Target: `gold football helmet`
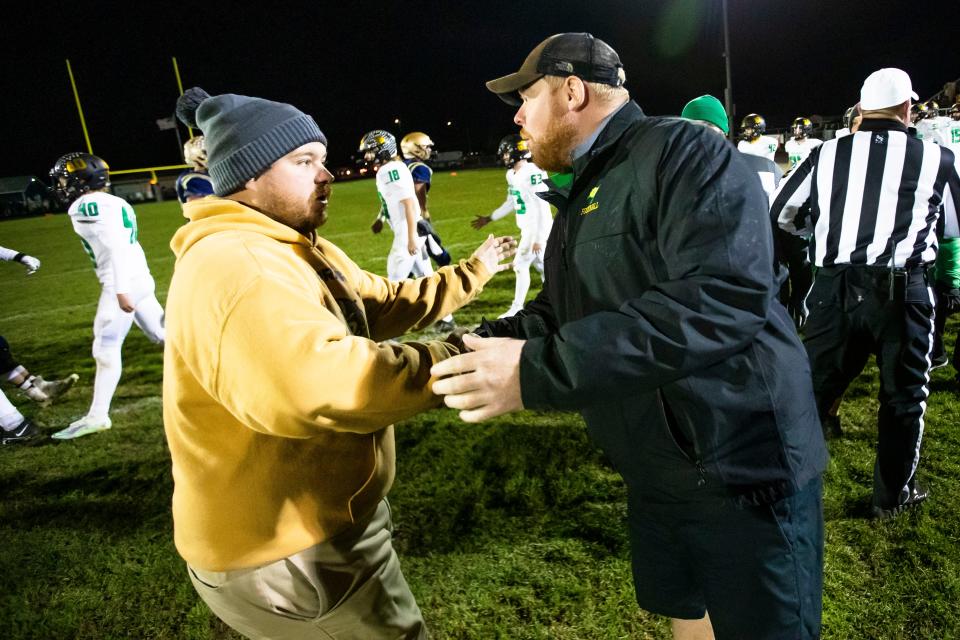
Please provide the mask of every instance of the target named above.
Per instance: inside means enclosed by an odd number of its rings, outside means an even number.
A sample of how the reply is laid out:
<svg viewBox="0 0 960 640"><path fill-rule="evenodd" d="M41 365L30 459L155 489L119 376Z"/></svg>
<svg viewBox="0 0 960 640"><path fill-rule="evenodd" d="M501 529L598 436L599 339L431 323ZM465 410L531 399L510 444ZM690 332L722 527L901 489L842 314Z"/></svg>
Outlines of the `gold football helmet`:
<svg viewBox="0 0 960 640"><path fill-rule="evenodd" d="M204 136L200 135L190 139L184 145L184 159L186 163L191 165L196 169L207 171L207 154Z"/></svg>
<svg viewBox="0 0 960 640"><path fill-rule="evenodd" d="M412 132L403 137L400 144L401 150L405 157L413 157L424 161L430 159L434 144L428 135L422 132Z"/></svg>

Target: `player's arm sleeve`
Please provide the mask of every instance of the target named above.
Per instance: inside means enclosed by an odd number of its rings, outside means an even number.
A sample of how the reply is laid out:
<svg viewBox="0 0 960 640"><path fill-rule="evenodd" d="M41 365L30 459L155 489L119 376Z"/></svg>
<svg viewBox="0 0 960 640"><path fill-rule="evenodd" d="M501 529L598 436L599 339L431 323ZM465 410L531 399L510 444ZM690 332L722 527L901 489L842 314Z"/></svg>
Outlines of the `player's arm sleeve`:
<svg viewBox="0 0 960 640"><path fill-rule="evenodd" d="M101 210L100 219L93 225L104 249L102 257L109 266L112 274L115 293L120 294L130 293L131 289L130 267L131 229L124 226L122 209L111 209L107 211Z"/></svg>
<svg viewBox="0 0 960 640"><path fill-rule="evenodd" d="M657 172L656 244L662 256L663 278L637 297L625 300L618 309L598 312L562 325L554 334L526 341L521 354L520 377L523 402L527 408L577 409L611 398L653 390L725 359L747 347L766 323L769 306L776 293L766 201L758 180L730 146L710 131L684 128L665 144Z"/></svg>
<svg viewBox="0 0 960 640"><path fill-rule="evenodd" d="M535 234L536 242L545 242L550 232L552 223L552 215L549 203L536 195L547 191L548 187L543 181L541 175L536 173L537 181L531 180L530 188L531 194L530 201L533 212L536 216L536 221L534 230Z"/></svg>
<svg viewBox="0 0 960 640"><path fill-rule="evenodd" d="M376 218L382 220L385 222L389 222L389 212L386 200L378 194L380 204L380 208L377 214Z"/></svg>
<svg viewBox="0 0 960 640"><path fill-rule="evenodd" d="M209 377L212 395L242 423L259 432L291 438L308 438L325 429L361 433L373 432L439 404L441 399L432 393L431 365L458 353L452 345L439 341L422 343L390 344L348 334L343 323L319 302L304 295L300 284L259 277L249 284L226 314L215 350L217 358Z"/></svg>
<svg viewBox="0 0 960 640"><path fill-rule="evenodd" d="M4 247L0 246L0 260L7 261L11 261L15 260L20 253L14 250Z"/></svg>
<svg viewBox="0 0 960 640"><path fill-rule="evenodd" d="M496 209L490 214L490 217L493 222L501 219L511 213L515 210L512 197L509 188L507 190L507 195L505 201Z"/></svg>
<svg viewBox="0 0 960 640"><path fill-rule="evenodd" d="M804 161L800 163L781 181L773 197L770 209L770 216L772 220L776 220L780 228L789 233L796 235L805 235L812 231L808 226L810 221L807 215L800 215L802 209L810 210L806 206L810 198L815 163L819 156L820 147L816 147Z"/></svg>
<svg viewBox="0 0 960 640"><path fill-rule="evenodd" d="M431 182L432 174L431 170L425 165L421 163L417 163L410 170L412 178L415 183L428 184Z"/></svg>

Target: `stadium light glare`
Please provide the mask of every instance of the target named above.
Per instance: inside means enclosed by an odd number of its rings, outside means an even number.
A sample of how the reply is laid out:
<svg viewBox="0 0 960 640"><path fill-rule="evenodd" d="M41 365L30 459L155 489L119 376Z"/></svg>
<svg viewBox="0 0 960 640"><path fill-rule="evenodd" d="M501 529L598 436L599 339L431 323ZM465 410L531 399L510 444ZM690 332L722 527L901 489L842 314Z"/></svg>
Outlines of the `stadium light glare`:
<svg viewBox="0 0 960 640"><path fill-rule="evenodd" d="M446 125L448 126L452 126L452 122L451 121L447 121Z"/></svg>

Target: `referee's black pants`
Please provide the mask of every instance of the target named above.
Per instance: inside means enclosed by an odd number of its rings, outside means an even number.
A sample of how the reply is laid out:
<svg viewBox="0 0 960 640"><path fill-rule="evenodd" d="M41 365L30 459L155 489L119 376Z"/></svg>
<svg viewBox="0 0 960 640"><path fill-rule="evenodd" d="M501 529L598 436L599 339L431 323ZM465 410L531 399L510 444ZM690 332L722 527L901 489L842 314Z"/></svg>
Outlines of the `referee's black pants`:
<svg viewBox="0 0 960 640"><path fill-rule="evenodd" d="M870 355L875 354L880 376L877 455L875 464L873 504L882 508L890 508L905 502L914 484L924 423L934 325L934 298L924 268L918 267L911 270L906 281L891 298L891 271L886 268L841 266L819 268L807 301L809 316L805 329L805 344L811 364L814 391L821 419L825 417L831 406L862 371Z"/></svg>

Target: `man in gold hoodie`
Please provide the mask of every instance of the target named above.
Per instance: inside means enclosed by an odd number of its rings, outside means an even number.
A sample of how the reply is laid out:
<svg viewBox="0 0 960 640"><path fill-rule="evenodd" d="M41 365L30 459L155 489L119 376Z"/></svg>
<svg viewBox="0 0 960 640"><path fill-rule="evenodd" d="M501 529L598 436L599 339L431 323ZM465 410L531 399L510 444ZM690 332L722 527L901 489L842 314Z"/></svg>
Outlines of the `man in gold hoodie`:
<svg viewBox="0 0 960 640"><path fill-rule="evenodd" d="M447 341L399 344L385 341L414 328L427 326L473 299L494 272L505 270L515 242L490 236L471 257L422 279L393 282L364 271L315 230L324 223L332 176L325 167L326 139L312 118L289 105L238 95L211 96L194 87L178 100L177 116L206 135L209 169L216 195L185 204L188 221L170 242L177 259L167 301L163 402L165 429L173 463L175 543L199 595L224 622L251 638L393 639L427 637L422 616L402 574L391 541L390 509L386 499L395 471L393 423L441 404L431 390L430 366L459 352Z"/></svg>

